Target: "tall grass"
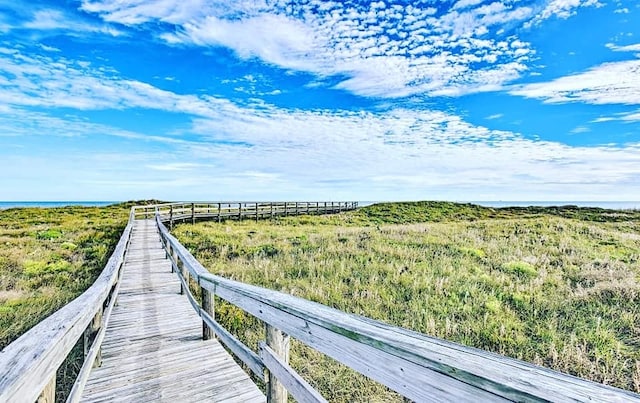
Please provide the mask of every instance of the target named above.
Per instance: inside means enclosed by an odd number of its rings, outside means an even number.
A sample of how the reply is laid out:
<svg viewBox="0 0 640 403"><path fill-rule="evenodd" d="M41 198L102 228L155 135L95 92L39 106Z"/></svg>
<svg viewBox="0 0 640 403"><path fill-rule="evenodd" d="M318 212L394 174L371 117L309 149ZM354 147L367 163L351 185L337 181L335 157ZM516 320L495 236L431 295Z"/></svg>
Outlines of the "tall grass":
<svg viewBox="0 0 640 403"><path fill-rule="evenodd" d="M42 320L78 296L90 286L104 267L126 224L130 203L106 207L17 208L0 211L0 349L2 349ZM69 357L58 371L58 399L63 402L82 362L82 346L78 345L73 350Z"/></svg>
<svg viewBox="0 0 640 403"><path fill-rule="evenodd" d="M377 205L334 216L281 218L257 223L252 221L179 225L173 232L212 273L293 294L347 311L442 338L521 359L595 381L640 392L640 213L566 207L554 209L488 209L476 206L434 202ZM294 344L291 364L330 400L349 401L394 400L397 396L302 345ZM253 347L263 336L259 322L231 305L218 304L217 318Z"/></svg>

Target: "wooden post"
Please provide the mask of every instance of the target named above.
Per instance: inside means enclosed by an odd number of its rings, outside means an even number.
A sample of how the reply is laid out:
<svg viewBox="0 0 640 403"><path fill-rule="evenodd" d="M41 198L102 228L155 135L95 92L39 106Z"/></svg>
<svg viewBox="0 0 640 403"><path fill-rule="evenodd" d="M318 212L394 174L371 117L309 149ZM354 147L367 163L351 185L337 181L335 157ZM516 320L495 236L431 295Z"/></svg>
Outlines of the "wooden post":
<svg viewBox="0 0 640 403"><path fill-rule="evenodd" d="M178 262L178 258L176 250L173 248L171 248L171 255L173 259L173 262L175 262L177 266ZM172 273L176 271L175 270L173 263L171 265L171 269Z"/></svg>
<svg viewBox="0 0 640 403"><path fill-rule="evenodd" d="M56 373L54 372L53 376L42 391L38 398L36 402L39 403L55 403L56 379Z"/></svg>
<svg viewBox="0 0 640 403"><path fill-rule="evenodd" d="M221 221L221 203L218 203L218 223L222 222Z"/></svg>
<svg viewBox="0 0 640 403"><path fill-rule="evenodd" d="M289 361L290 336L270 325L265 323L266 339L267 345L286 363L290 362ZM286 403L288 400L288 392L273 374L269 373L269 377L267 387L267 402L272 403Z"/></svg>
<svg viewBox="0 0 640 403"><path fill-rule="evenodd" d="M239 203L239 207L238 218L239 222L242 218L242 203Z"/></svg>
<svg viewBox="0 0 640 403"><path fill-rule="evenodd" d="M297 202L295 202L295 211L294 215L297 215L295 216L299 215L299 203Z"/></svg>
<svg viewBox="0 0 640 403"><path fill-rule="evenodd" d="M270 217L273 218L274 214L274 204L272 201L270 204Z"/></svg>
<svg viewBox="0 0 640 403"><path fill-rule="evenodd" d="M185 290L185 294L188 290L189 284L189 279L190 275L188 270L184 264L183 262L181 265L181 272L183 277L185 281L186 287L187 285L187 290Z"/></svg>
<svg viewBox="0 0 640 403"><path fill-rule="evenodd" d="M258 202L256 202L255 207L255 219L257 223L258 220Z"/></svg>
<svg viewBox="0 0 640 403"><path fill-rule="evenodd" d="M174 228L173 227L173 205L171 205L170 208L170 229Z"/></svg>
<svg viewBox="0 0 640 403"><path fill-rule="evenodd" d="M192 224L195 224L195 203L192 203L191 209L192 219Z"/></svg>
<svg viewBox="0 0 640 403"><path fill-rule="evenodd" d="M309 215L310 209L310 203L308 202L306 202L306 214Z"/></svg>
<svg viewBox="0 0 640 403"><path fill-rule="evenodd" d="M201 303L202 309L206 312L213 318L215 318L214 303L214 294L205 289L206 288L201 287ZM207 325L204 321L202 322L203 328L203 340L207 340L215 338L215 333Z"/></svg>
<svg viewBox="0 0 640 403"><path fill-rule="evenodd" d="M338 205L338 211L340 214L342 207L342 202L339 202Z"/></svg>
<svg viewBox="0 0 640 403"><path fill-rule="evenodd" d="M184 279L184 266L182 261L176 256L176 265L179 272L182 276ZM185 291L184 286L182 282L180 282L180 294L185 294ZM188 284L188 283L185 277L185 283Z"/></svg>
<svg viewBox="0 0 640 403"><path fill-rule="evenodd" d="M85 360L91 347L92 342L91 338L100 328L102 324L103 309L102 305L89 325L85 330L83 339L84 343L84 355ZM98 367L102 364L101 349L98 349L98 354L97 352L96 358L93 364L93 368Z"/></svg>

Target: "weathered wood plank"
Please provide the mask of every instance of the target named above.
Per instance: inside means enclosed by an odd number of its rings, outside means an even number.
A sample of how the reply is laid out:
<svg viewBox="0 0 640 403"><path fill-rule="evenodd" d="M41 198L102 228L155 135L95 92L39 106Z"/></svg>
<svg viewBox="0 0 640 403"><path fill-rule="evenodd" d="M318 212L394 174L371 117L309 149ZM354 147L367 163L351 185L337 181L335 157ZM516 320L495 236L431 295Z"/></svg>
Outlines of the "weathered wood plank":
<svg viewBox="0 0 640 403"><path fill-rule="evenodd" d="M221 342L235 354L239 359L245 363L258 378L264 381L264 370L265 368L259 356L241 342L225 329L205 312L201 311L204 322L215 332Z"/></svg>
<svg viewBox="0 0 640 403"><path fill-rule="evenodd" d="M56 376L55 371L52 377L40 394L37 399L36 403L55 403L56 385Z"/></svg>
<svg viewBox="0 0 640 403"><path fill-rule="evenodd" d="M289 360L290 344L290 336L265 322L265 330L266 342L270 349L283 363L288 364ZM286 403L288 399L288 391L275 374L270 371L267 386L267 401L275 403Z"/></svg>
<svg viewBox="0 0 640 403"><path fill-rule="evenodd" d="M202 320L198 315L199 308L189 291L186 297L179 294L181 286L187 291L185 280L171 271L171 262L166 259L166 254L151 250L146 253L143 246L148 245L155 249L160 244L158 232L153 221L138 223L132 241L135 250L134 259L125 258L117 305L112 309L102 345L103 366L92 370L82 396L82 401L94 402L103 401L170 401L242 401L265 402L265 397L247 375L235 362L216 339L202 341ZM194 311L191 302L198 310Z"/></svg>
<svg viewBox="0 0 640 403"><path fill-rule="evenodd" d="M270 373L274 375L284 386L291 394L296 401L300 403L323 403L327 401L292 368L286 363L271 349L263 342L259 342L259 354Z"/></svg>

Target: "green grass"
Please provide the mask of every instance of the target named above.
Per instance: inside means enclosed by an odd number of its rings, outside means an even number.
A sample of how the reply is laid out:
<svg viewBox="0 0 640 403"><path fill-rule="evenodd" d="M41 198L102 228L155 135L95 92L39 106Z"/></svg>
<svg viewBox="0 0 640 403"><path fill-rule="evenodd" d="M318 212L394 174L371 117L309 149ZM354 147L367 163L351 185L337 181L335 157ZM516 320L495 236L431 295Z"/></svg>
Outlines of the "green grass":
<svg viewBox="0 0 640 403"><path fill-rule="evenodd" d="M39 322L78 296L90 286L100 273L119 239L128 219L130 203L104 207L20 208L0 210L0 350L6 346ZM78 345L58 372L58 399L63 402L82 362L82 347Z"/></svg>
<svg viewBox="0 0 640 403"><path fill-rule="evenodd" d="M446 339L528 361L599 382L640 392L640 212L575 208L519 208L497 209L437 202L379 204L341 215L289 217L255 223L251 221L179 225L173 232L212 273L289 293L340 309ZM291 353L292 365L330 400L345 401L396 400L395 394L296 342ZM231 305L218 304L217 317L252 348L264 336L259 322Z"/></svg>

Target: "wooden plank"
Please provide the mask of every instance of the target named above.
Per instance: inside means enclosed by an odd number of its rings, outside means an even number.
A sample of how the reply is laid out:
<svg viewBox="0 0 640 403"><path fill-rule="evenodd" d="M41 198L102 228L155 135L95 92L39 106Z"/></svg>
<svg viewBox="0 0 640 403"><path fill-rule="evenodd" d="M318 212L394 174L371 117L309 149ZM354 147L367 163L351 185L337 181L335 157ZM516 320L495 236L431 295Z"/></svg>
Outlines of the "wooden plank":
<svg viewBox="0 0 640 403"><path fill-rule="evenodd" d="M202 341L202 319L198 316L199 307L188 292L189 299L179 294L181 282L186 289L185 280L170 272L172 264L164 255L148 254L149 258L143 261L126 261L120 285L118 304L114 307L107 326L103 343L103 365L92 370L81 400L90 402L122 400L139 402L152 401L240 401L265 402L265 397L245 373L215 339ZM133 243L149 244L160 236L157 230L149 230L132 238ZM154 229L156 224L152 221L144 224L147 229ZM190 301L198 311L193 311Z"/></svg>
<svg viewBox="0 0 640 403"><path fill-rule="evenodd" d="M446 400L468 402L481 400L489 402L506 400L483 390L461 382L446 375L385 352L339 333L340 328L328 329L304 318L288 313L277 306L272 306L229 289L219 283L215 286L217 295L275 327L282 329L298 340L396 391L402 395L416 401L435 402ZM206 279L200 281L206 287ZM353 332L353 338L359 334ZM338 315L344 313L336 311ZM383 361L385 365L379 365Z"/></svg>
<svg viewBox="0 0 640 403"><path fill-rule="evenodd" d="M214 301L214 294L203 288L201 288L201 306L203 311L213 320L215 316ZM215 337L215 332L212 331L203 319L203 339L207 340L211 339Z"/></svg>
<svg viewBox="0 0 640 403"><path fill-rule="evenodd" d="M259 342L259 354L263 362L268 369L270 373L274 375L285 387L297 402L302 403L323 403L328 402L292 368L285 362L271 349L263 342Z"/></svg>
<svg viewBox="0 0 640 403"><path fill-rule="evenodd" d="M204 321L216 334L222 343L234 353L239 359L245 363L260 380L265 381L264 372L265 368L259 356L236 338L205 312L202 312L202 317Z"/></svg>
<svg viewBox="0 0 640 403"><path fill-rule="evenodd" d="M56 375L55 371L52 377L40 394L37 399L36 403L55 403L56 381Z"/></svg>
<svg viewBox="0 0 640 403"><path fill-rule="evenodd" d="M266 323L265 328L266 341L271 350L283 363L288 364L289 360L290 344L290 337L278 329ZM288 400L288 394L287 390L276 375L270 371L267 386L267 401L270 403L286 403Z"/></svg>
<svg viewBox="0 0 640 403"><path fill-rule="evenodd" d="M240 283L210 275L205 275L199 280L204 287L215 287L217 295L318 350L401 393L409 398L420 401L431 401L445 399L455 399L461 401L472 401L480 398L487 401L510 400L569 400L640 401L640 396L631 392L591 382L520 361L434 338L340 311L288 295ZM380 366L379 362L385 362L385 366Z"/></svg>
<svg viewBox="0 0 640 403"><path fill-rule="evenodd" d="M102 345L113 307L115 304L120 286L123 282L119 281L115 284L115 289L104 313L100 318L101 323L98 327L98 331L91 347L85 356L85 360L81 368L67 399L67 403L76 403L80 401L81 394L85 386L92 368L99 367L102 363L102 354L101 356Z"/></svg>

